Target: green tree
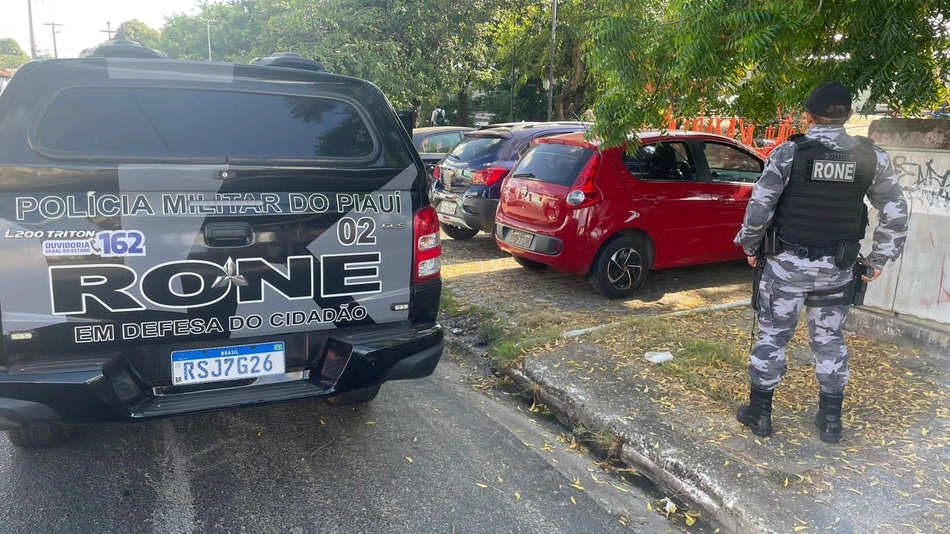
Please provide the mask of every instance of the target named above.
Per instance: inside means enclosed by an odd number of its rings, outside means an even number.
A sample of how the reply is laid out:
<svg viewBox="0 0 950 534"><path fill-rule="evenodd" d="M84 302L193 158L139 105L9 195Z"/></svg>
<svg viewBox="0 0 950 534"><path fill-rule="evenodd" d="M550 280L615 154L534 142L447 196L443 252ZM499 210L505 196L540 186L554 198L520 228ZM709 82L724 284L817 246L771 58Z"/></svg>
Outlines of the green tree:
<svg viewBox="0 0 950 534"><path fill-rule="evenodd" d="M445 104L447 95L457 99L456 122L465 123L467 116L467 100L472 88L483 80L490 65L490 42L485 36L500 0L477 0L462 2L446 0L326 0L319 2L308 0L267 0L262 3L266 22L257 49L263 53L278 50L289 50L320 60L333 72L359 77L378 84L398 108L412 106L420 116L424 105Z"/></svg>
<svg viewBox="0 0 950 534"><path fill-rule="evenodd" d="M160 32L150 27L143 22L136 19L131 19L120 24L113 38L135 41L148 48L159 48L161 44L160 41L161 37Z"/></svg>
<svg viewBox="0 0 950 534"><path fill-rule="evenodd" d="M493 83L504 84L509 92L511 87L512 56L514 56L515 76L515 91L520 94L520 87L536 79L548 80L550 65L552 3L532 4L510 8L499 15L500 22L494 28L495 39L498 44L497 52L493 57L495 64ZM597 86L584 57L584 44L590 39L589 22L597 17L597 6L581 0L558 0L558 8L554 63L554 85L553 118L557 120L578 118L592 102ZM524 109L515 118L531 120L533 114ZM515 108L532 107L532 102L521 102L516 97ZM545 102L541 121L547 118L546 90L543 95ZM507 117L510 109L505 109L502 115Z"/></svg>
<svg viewBox="0 0 950 534"><path fill-rule="evenodd" d="M0 38L0 69L5 70L18 68L29 60L29 56L25 53L14 38Z"/></svg>
<svg viewBox="0 0 950 534"><path fill-rule="evenodd" d="M629 132L644 125L658 126L670 105L678 116L696 114L702 106L708 111L731 112L759 122L773 120L780 109L784 113L800 110L800 103L812 88L825 81L837 80L849 87L855 95L868 94L867 106L885 102L891 110L915 113L919 108L949 96L947 84L950 79L950 6L947 0L733 0L677 0L646 2L627 0L602 0L605 15L591 23L591 39L587 49L592 68L604 82L603 91L593 107L598 122L593 132L611 146L623 142Z"/></svg>
<svg viewBox="0 0 950 534"><path fill-rule="evenodd" d="M256 43L262 31L263 15L261 7L262 1L250 0L233 0L226 3L202 3L200 13L193 16L181 13L168 16L162 29L159 48L171 58L193 60L208 60L208 31L207 20L212 20L210 30L212 59L216 61L225 61L246 62L254 57Z"/></svg>

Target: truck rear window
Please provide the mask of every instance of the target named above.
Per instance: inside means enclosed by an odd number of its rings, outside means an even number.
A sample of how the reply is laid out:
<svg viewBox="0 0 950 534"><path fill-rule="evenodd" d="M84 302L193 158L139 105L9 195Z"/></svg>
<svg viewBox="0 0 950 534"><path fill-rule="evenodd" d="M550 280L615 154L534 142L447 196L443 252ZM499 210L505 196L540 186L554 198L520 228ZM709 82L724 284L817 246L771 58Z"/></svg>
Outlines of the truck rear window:
<svg viewBox="0 0 950 534"><path fill-rule="evenodd" d="M370 157L374 151L374 138L358 111L349 103L331 98L290 96L213 90L134 88L102 88L82 87L65 90L53 100L37 132L37 140L41 149L54 155L122 157L219 157L281 159L358 159Z"/></svg>
<svg viewBox="0 0 950 534"><path fill-rule="evenodd" d="M587 148L573 145L540 143L527 152L513 172L513 176L535 179L547 183L565 186L569 186L573 184L584 165L594 152Z"/></svg>

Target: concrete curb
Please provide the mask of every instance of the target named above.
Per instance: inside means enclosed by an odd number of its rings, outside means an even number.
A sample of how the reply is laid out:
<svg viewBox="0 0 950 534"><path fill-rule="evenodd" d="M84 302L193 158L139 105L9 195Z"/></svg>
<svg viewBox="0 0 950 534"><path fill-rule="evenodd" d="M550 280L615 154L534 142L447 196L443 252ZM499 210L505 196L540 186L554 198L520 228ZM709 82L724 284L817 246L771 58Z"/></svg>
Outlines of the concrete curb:
<svg viewBox="0 0 950 534"><path fill-rule="evenodd" d="M648 478L670 494L674 494L720 526L724 534L785 534L764 525L760 518L747 511L735 496L730 497L716 490L717 483L695 466L691 459L696 457L696 451L684 450L671 443L660 442L657 437L670 433L669 426L656 419L650 422L643 421L645 426L656 426L655 430L650 428L644 428L635 435L616 424L616 418L589 408L577 392L566 391L552 384L540 384L521 370L508 367L503 373L517 385L527 390L537 391L538 400L544 403L559 420L568 425L610 429L623 442L619 457L624 463L639 470ZM447 348L472 356L480 356L463 343L453 339L445 339ZM737 463L733 463L730 470L737 474L745 470ZM729 457L716 455L718 465L722 465Z"/></svg>
<svg viewBox="0 0 950 534"><path fill-rule="evenodd" d="M622 461L637 469L663 489L681 498L721 527L723 532L739 534L780 534L768 527L746 506L742 506L738 499L718 491L716 482L699 470L691 460L696 457L697 452L672 443L661 442L657 438L669 432L669 428L653 432L649 427L634 435L617 425L611 417L588 408L583 399L555 386L539 384L521 370L509 369L504 373L520 386L537 391L538 398L563 422L592 428L607 427L623 441L620 456ZM735 466L736 473L744 472L741 466ZM728 458L724 455L718 460L720 465ZM704 451L704 456L708 458L710 451Z"/></svg>
<svg viewBox="0 0 950 534"><path fill-rule="evenodd" d="M879 312L865 307L853 307L849 314L845 328L846 330L888 343L911 346L950 355L950 332L939 330L923 325L886 313Z"/></svg>

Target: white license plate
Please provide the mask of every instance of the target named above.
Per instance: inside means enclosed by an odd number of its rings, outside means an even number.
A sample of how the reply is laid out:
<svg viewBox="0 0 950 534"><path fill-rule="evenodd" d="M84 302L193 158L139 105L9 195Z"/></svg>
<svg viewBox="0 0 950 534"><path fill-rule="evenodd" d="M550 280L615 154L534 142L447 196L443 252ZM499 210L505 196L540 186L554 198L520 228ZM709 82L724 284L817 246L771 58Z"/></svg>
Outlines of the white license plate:
<svg viewBox="0 0 950 534"><path fill-rule="evenodd" d="M454 202L448 201L441 201L438 207L438 211L442 213L451 214L455 214L457 210L457 206Z"/></svg>
<svg viewBox="0 0 950 534"><path fill-rule="evenodd" d="M508 235L506 241L511 244L519 247L527 249L531 247L534 235L528 233L515 230L511 230Z"/></svg>
<svg viewBox="0 0 950 534"><path fill-rule="evenodd" d="M270 375L285 374L285 344L281 342L236 346L171 352L173 385L185 385L221 381L246 379Z"/></svg>

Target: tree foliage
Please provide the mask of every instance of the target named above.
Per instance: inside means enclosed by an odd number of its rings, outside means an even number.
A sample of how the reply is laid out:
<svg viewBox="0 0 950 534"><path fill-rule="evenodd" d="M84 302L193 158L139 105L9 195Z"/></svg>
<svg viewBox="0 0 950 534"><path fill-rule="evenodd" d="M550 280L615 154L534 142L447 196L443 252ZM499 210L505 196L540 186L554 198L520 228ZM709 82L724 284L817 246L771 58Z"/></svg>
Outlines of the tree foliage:
<svg viewBox="0 0 950 534"><path fill-rule="evenodd" d="M161 32L160 44L158 48L173 58L196 60L208 60L208 35L210 31L211 49L211 60L220 61L247 62L255 56L255 47L263 29L263 21L266 14L263 6L266 2L251 0L233 0L226 3L203 3L199 13L195 15L180 13L167 17ZM275 1L270 3L277 4L282 2ZM207 21L211 20L210 29Z"/></svg>
<svg viewBox="0 0 950 534"><path fill-rule="evenodd" d="M516 97L514 119L545 120L547 116L547 90L542 90L540 95L536 89L539 83L547 84L550 65L552 2L509 6L500 13L492 30L494 41L497 45L495 54L491 58L495 63L491 78L495 94L492 102L500 109L493 110L496 114L507 118L511 110L510 92L514 82ZM598 16L590 2L579 0L559 0L558 7L554 63L555 96L553 104L553 116L555 120L577 118L588 108L593 100L596 85L584 55L584 45L589 39L589 22ZM537 110L535 95L543 100L542 110ZM512 81L512 63L516 75Z"/></svg>
<svg viewBox="0 0 950 534"><path fill-rule="evenodd" d="M945 0L674 0L644 4L629 0L603 0L606 16L592 22L588 53L593 69L604 81L603 90L594 107L597 123L594 132L612 146L623 141L629 132L644 125L660 125L666 110L672 105L676 114L688 116L704 110L733 113L759 122L774 119L778 111L796 111L810 90L824 81L837 80L849 87L854 95L867 95L867 107L884 102L891 110L915 111L948 96L947 87L950 76L950 4Z"/></svg>
<svg viewBox="0 0 950 534"><path fill-rule="evenodd" d="M113 38L135 41L148 48L161 48L161 43L160 41L161 37L160 32L150 27L140 20L135 19L131 19L120 24Z"/></svg>
<svg viewBox="0 0 950 534"><path fill-rule="evenodd" d="M22 50L17 41L12 38L0 38L0 70L15 69L26 63L30 59L26 52Z"/></svg>
<svg viewBox="0 0 950 534"><path fill-rule="evenodd" d="M558 0L558 21L554 63L554 119L575 119L592 105L598 122L593 131L609 144L623 143L632 129L661 125L670 107L678 117L700 112L734 114L760 123L774 120L778 112L796 111L807 92L823 81L836 78L873 104L910 113L948 97L946 86L950 73L950 0ZM216 60L243 62L278 51L290 51L322 61L330 71L369 80L380 86L398 108L412 107L424 119L438 103L445 108L452 123L468 123L470 95L477 94L478 111L494 111L496 120L544 119L547 115L547 89L553 0L524 3L484 0L224 0L198 3L199 13L170 15L160 33L134 20L122 24L116 37L129 38L160 49L177 59L207 60L207 20L211 20L212 57Z"/></svg>
<svg viewBox="0 0 950 534"><path fill-rule="evenodd" d="M490 41L487 30L500 0L477 0L462 2L446 0L327 0L317 3L307 0L266 0L264 9L268 14L260 44L260 50L290 50L321 60L331 71L363 78L375 82L399 106L415 105L418 112L423 100L433 106L450 94L458 94L484 78Z"/></svg>

